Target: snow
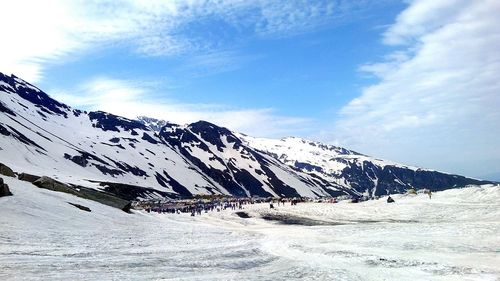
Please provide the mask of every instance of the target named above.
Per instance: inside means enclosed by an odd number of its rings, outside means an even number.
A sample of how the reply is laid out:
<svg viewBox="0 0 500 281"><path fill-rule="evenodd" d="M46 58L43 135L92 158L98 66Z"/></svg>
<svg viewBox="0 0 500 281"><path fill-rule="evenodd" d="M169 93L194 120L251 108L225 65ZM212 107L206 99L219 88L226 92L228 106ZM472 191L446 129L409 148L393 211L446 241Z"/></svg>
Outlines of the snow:
<svg viewBox="0 0 500 281"><path fill-rule="evenodd" d="M101 129L98 119L90 118L87 112L78 113L68 106L58 106L61 114L57 114L20 96L7 83L0 81L0 100L3 105L14 112L15 116L0 111L0 124L8 133L0 134L0 160L18 173L22 172L53 177L63 182L95 188L99 186L93 182L111 182L129 184L151 188L166 192L174 192L176 182L194 194L230 194L228 181L234 186L239 186L249 196L256 190L278 196L278 187L283 183L296 190L300 195L309 197L328 196L329 189L350 194L358 194L370 187L372 194L388 187L382 176L377 177L385 166L393 166L417 169L363 155L347 149L293 137L276 140L251 137L229 131L207 123L201 127L213 133L203 134L191 128L193 124L180 126L160 120L140 116L139 121L152 129L136 128L133 133L119 124L116 125L119 132ZM23 87L40 92L36 97L45 97L45 93L28 83L16 78L15 88ZM167 124L164 131L172 133L166 143L154 131ZM23 143L19 134L34 142L44 149ZM394 182L403 189L409 186L402 177ZM178 139L185 133L197 140L183 138L179 143L171 139ZM167 175L172 181L158 180L157 175ZM85 161L79 161L82 153L88 153ZM356 177L346 177L351 170L355 173ZM116 116L118 120L129 122L127 118ZM119 144L109 141L120 138ZM364 186L368 180L374 186ZM142 139L146 133L151 139ZM234 137L241 139L242 143L235 141ZM223 182L217 175L224 175ZM103 113L105 119L111 116ZM127 164L131 169L127 169L123 164Z"/></svg>
<svg viewBox="0 0 500 281"><path fill-rule="evenodd" d="M39 108L14 93L1 92L2 101L17 114L16 118L2 118L1 123L15 129L45 149L45 151L40 152L32 146L13 140L11 136L0 135L0 160L15 171L52 177L64 182L95 188L99 186L89 181L108 181L149 187L162 191L173 192L172 186L162 187L154 176L156 172L161 175L164 171L194 194L209 194L209 190L224 194L230 194L226 189L206 175L181 154L170 146L150 143L141 139L144 132L156 138L152 132L136 129L137 136L121 128L120 132L102 130L95 127L97 120L90 120L86 114L74 115L71 108L65 109L68 114L67 118L59 115L46 114L47 118L41 118L37 112ZM198 142L181 144L187 146L190 154L211 168L228 172L227 164L231 163L238 169L245 170L262 184L262 188L272 195L276 195L266 175L262 173L261 163L254 158L250 152L251 148L245 147L235 148L224 135L221 139L225 146L223 151L197 134ZM63 157L65 155L78 156L80 151L88 152L108 163L110 168L117 167L112 161L126 163L147 173L146 177L129 173L118 175L103 174L95 165L103 165L98 160L88 159L88 164L85 168ZM277 161L273 161L277 167L273 169L283 180L303 194L309 196L315 196L309 189L315 189L317 194L325 194L321 188L300 181L298 176L309 178L308 174L297 172ZM119 138L123 149L116 146L119 145L108 140ZM207 151L198 147L202 143L208 147ZM248 187L242 186L248 196ZM145 125L155 125L150 122Z"/></svg>
<svg viewBox="0 0 500 281"><path fill-rule="evenodd" d="M107 206L70 195L36 188L31 184L3 176L15 196L0 198L0 280L498 280L500 276L500 236L500 187L491 185L435 192L430 200L426 194L393 196L397 203L387 204L385 198L356 204L341 202L336 204L322 203L300 203L296 206L276 206L276 210L270 210L267 204L246 205L244 210L253 218L243 219L235 216L234 211L213 212L192 218L188 214L172 215L149 214L139 211L129 214ZM268 214L317 220L324 223L316 226L288 225L264 220L259 216ZM66 203L76 203L89 207L93 212L84 212Z"/></svg>
<svg viewBox="0 0 500 281"><path fill-rule="evenodd" d="M45 149L44 154L39 153L31 146L15 141L9 136L0 135L0 160L17 172L25 172L37 175L46 175L64 182L95 188L95 184L90 183L89 180L98 181L107 181L146 186L168 192L174 192L171 187L164 188L159 184L154 176L154 171L162 174L165 170L178 182L194 193L209 193L205 190L197 190L195 186L206 186L225 192L219 185L207 181L202 174L189 168L192 166L180 155L167 146L152 144L142 140L143 130L135 130L139 133L136 137L121 128L121 132L106 131L92 127L92 122L85 113L75 117L68 109L68 119L62 116L47 114L47 119L42 119L36 112L39 108L16 95L5 92L0 92L0 97L18 116L14 119L2 116L1 123L12 127ZM113 163L109 159L119 162L131 164L148 173L148 177L136 176L129 173L117 176L105 175L93 166L82 167L62 157L66 153L72 156L78 155L78 151L86 151L106 161L113 167ZM113 138L120 138L125 149L106 145ZM136 140L135 148L130 147L123 138ZM88 160L92 164L103 164L93 160ZM153 151L156 155L149 154L146 149ZM153 172L150 168L149 162L155 167Z"/></svg>
<svg viewBox="0 0 500 281"><path fill-rule="evenodd" d="M15 90L7 83L3 81L0 81L0 87L4 87L13 91Z"/></svg>
<svg viewBox="0 0 500 281"><path fill-rule="evenodd" d="M327 145L317 142L295 137L289 137L281 139L273 139L252 137L242 134L237 134L246 144L258 150L273 154L283 163L294 167L297 162L309 164L321 168L320 171L313 170L308 172L321 177L331 182L336 182L341 185L350 188L350 184L340 181L336 181L336 176L340 176L343 170L349 166L348 163L354 164L364 169L364 161L370 162L382 168L386 166L393 166L418 170L419 168L400 164L389 160L383 160L360 154L356 152L331 145Z"/></svg>
<svg viewBox="0 0 500 281"><path fill-rule="evenodd" d="M19 78L15 78L14 80L16 81L16 87L22 87L31 89L37 92L40 92L40 89L23 80Z"/></svg>

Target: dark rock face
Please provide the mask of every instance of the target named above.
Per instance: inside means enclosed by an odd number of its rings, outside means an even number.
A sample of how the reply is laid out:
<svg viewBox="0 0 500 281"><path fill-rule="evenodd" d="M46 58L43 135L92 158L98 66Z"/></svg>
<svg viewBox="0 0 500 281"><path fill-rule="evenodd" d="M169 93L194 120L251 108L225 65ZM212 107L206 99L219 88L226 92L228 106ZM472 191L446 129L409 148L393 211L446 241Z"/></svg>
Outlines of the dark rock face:
<svg viewBox="0 0 500 281"><path fill-rule="evenodd" d="M154 144L158 144L158 142L148 134L147 133L143 133L142 141L143 140L144 140L150 143Z"/></svg>
<svg viewBox="0 0 500 281"><path fill-rule="evenodd" d="M105 156L108 160L112 162L116 167L122 171L127 172L125 173L130 173L134 175L142 177L145 176L147 177L148 175L145 171L141 169L136 166L132 166L124 162L118 161L116 161Z"/></svg>
<svg viewBox="0 0 500 281"><path fill-rule="evenodd" d="M80 186L72 186L77 191L76 195L80 197L98 202L105 205L119 209L125 212L130 212L131 207L131 203L129 200L121 198L112 193L99 191L92 189Z"/></svg>
<svg viewBox="0 0 500 281"><path fill-rule="evenodd" d="M3 88L3 90L12 91L13 88L17 94L24 99L38 106L48 114L52 114L61 115L67 117L67 113L70 108L66 105L59 102L51 98L45 93L34 86L20 79L14 75L8 76L0 73L0 80L5 82L12 88Z"/></svg>
<svg viewBox="0 0 500 281"><path fill-rule="evenodd" d="M294 166L300 170L304 170L310 172L322 172L323 170L323 168L308 163L304 163L297 161L296 161L294 165Z"/></svg>
<svg viewBox="0 0 500 281"><path fill-rule="evenodd" d="M204 121L199 121L189 125L189 129L195 134L201 135L201 138L216 146L218 150L222 152L222 148L226 146L222 143L222 137L226 137L228 143L233 143L237 146L241 145L241 140L235 136L232 132L225 128L217 126L211 123Z"/></svg>
<svg viewBox="0 0 500 281"><path fill-rule="evenodd" d="M12 116L16 116L16 114L2 103L1 101L0 103L0 112L3 112Z"/></svg>
<svg viewBox="0 0 500 281"><path fill-rule="evenodd" d="M435 171L419 170L415 171L393 166L386 166L383 170L379 184L379 188L391 191L400 191L401 187L398 188L398 183L394 179L397 177L403 184L399 184L399 186L404 186L404 185L418 189L428 189L432 191L440 191L454 187L462 187L468 185L474 185L487 184L491 182L472 179L461 176L441 173ZM405 188L404 191L405 193L408 188ZM383 194L383 192L379 192L379 194Z"/></svg>
<svg viewBox="0 0 500 281"><path fill-rule="evenodd" d="M97 191L92 189L79 186L73 186L62 183L49 177L44 176L33 182L34 185L38 187L58 192L68 193L79 197L95 201L105 205L120 209L126 212L129 212L131 207L131 202L117 197L111 194L106 193Z"/></svg>
<svg viewBox="0 0 500 281"><path fill-rule="evenodd" d="M79 209L87 212L91 212L91 209L85 206L78 204L69 202L67 203Z"/></svg>
<svg viewBox="0 0 500 281"><path fill-rule="evenodd" d="M0 179L0 197L8 196L12 196L13 194L11 193L8 185L4 183L3 179L1 177Z"/></svg>
<svg viewBox="0 0 500 281"><path fill-rule="evenodd" d="M124 174L125 172L121 170L116 169L107 162L100 158L95 155L82 151L77 152L81 155L76 155L72 156L66 153L64 154L64 158L70 160L75 163L83 167L86 167L90 165L95 166L99 171L105 175L110 175L115 176ZM122 165L118 167L123 167L126 169L128 168ZM90 162L93 161L93 163Z"/></svg>
<svg viewBox="0 0 500 281"><path fill-rule="evenodd" d="M178 198L178 195L174 193L163 192L150 188L132 185L126 184L107 182L101 182L100 184L104 189L104 191L117 197L126 200L135 200L138 198L145 198L156 197L152 195L158 194L165 198Z"/></svg>
<svg viewBox="0 0 500 281"><path fill-rule="evenodd" d="M74 189L67 185L57 181L49 177L44 176L40 178L33 182L34 185L40 188L48 189L49 190L73 194L75 193Z"/></svg>
<svg viewBox="0 0 500 281"><path fill-rule="evenodd" d="M89 111L88 115L91 121L94 121L95 127L100 128L105 131L111 131L120 132L119 126L124 130L129 131L136 129L148 130L141 122L121 117L108 113L100 111L90 112Z"/></svg>
<svg viewBox="0 0 500 281"><path fill-rule="evenodd" d="M182 197L188 198L193 196L193 195L189 190L174 179L170 176L169 176L167 172L163 171L163 175L156 172L155 177L157 181L160 185L164 187L171 186L173 190L179 194L181 198Z"/></svg>
<svg viewBox="0 0 500 281"><path fill-rule="evenodd" d="M9 130L5 127L0 124L0 134L4 136L10 136L11 134Z"/></svg>
<svg viewBox="0 0 500 281"><path fill-rule="evenodd" d="M26 181L32 183L41 178L41 176L38 176L26 173L20 173L18 177L19 180Z"/></svg>
<svg viewBox="0 0 500 281"><path fill-rule="evenodd" d="M263 188L263 183L260 181L246 169L239 166L233 158L224 159L219 155L225 151L238 151L242 158L251 161L255 166L255 173L267 178L267 183L278 195L286 197L298 197L300 196L294 188L289 186L280 179L268 166L274 165L265 160L261 153L243 144L241 140L229 130L204 121L200 121L189 125L186 129L173 124L168 124L160 131L159 136L164 142L173 147L211 179L226 189L234 196L240 197L253 196L269 197L274 196ZM195 148L203 151L211 155L209 159L225 168L215 168L198 158L193 151Z"/></svg>
<svg viewBox="0 0 500 281"><path fill-rule="evenodd" d="M414 170L402 167L388 165L384 167L377 166L370 162L364 161L361 166L353 164L343 170L341 176L347 180L360 195L367 190L374 190L373 196L378 196L397 193L405 193L409 188L420 189L428 189L432 191L440 191L455 187L463 187L467 185L477 185L491 183L486 181L477 180L456 175L446 174L434 171L422 170ZM373 182L376 178L377 185Z"/></svg>
<svg viewBox="0 0 500 281"><path fill-rule="evenodd" d="M185 144L189 144L196 146L201 150L209 152L210 150L208 146L198 138L195 134L188 130L184 129L170 123L169 125L164 127L160 133L160 138L171 146L175 148L194 165L210 178L222 186L232 194L235 196L247 196L244 190L238 183L234 182L231 176L227 171L227 169L221 170L210 167L200 159L192 155L192 151L190 147ZM224 165L224 161L215 155L214 154L213 159L223 165Z"/></svg>
<svg viewBox="0 0 500 281"><path fill-rule="evenodd" d="M27 145L29 145L40 149L45 151L45 149L30 139L20 132L14 128L8 125L5 127L0 124L0 134L4 135L5 136L10 136Z"/></svg>
<svg viewBox="0 0 500 281"><path fill-rule="evenodd" d="M0 174L11 177L15 177L15 174L11 168L1 163L0 164Z"/></svg>

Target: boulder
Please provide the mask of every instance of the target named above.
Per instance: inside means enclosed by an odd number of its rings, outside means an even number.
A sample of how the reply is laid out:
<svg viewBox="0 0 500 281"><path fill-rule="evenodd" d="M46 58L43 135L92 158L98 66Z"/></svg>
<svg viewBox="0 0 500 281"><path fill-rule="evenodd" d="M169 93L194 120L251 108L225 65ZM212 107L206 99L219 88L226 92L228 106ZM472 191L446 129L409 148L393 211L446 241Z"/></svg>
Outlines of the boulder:
<svg viewBox="0 0 500 281"><path fill-rule="evenodd" d="M8 185L6 184L4 184L4 182L2 178L0 178L0 197L9 196L13 195L10 191Z"/></svg>
<svg viewBox="0 0 500 281"><path fill-rule="evenodd" d="M15 177L15 174L11 168L2 163L0 163L0 174L11 177Z"/></svg>
<svg viewBox="0 0 500 281"><path fill-rule="evenodd" d="M78 192L77 196L98 202L102 204L117 208L126 212L130 212L131 206L131 201L120 198L109 193L88 188L80 186L76 186L75 188Z"/></svg>
<svg viewBox="0 0 500 281"><path fill-rule="evenodd" d="M117 208L126 212L129 212L131 207L131 202L117 197L109 193L96 190L80 186L73 186L66 184L60 182L47 176L44 176L33 182L34 185L38 187L54 191L67 193L86 199L98 202L102 204Z"/></svg>
<svg viewBox="0 0 500 281"><path fill-rule="evenodd" d="M19 180L26 181L32 183L41 178L42 177L26 173L21 173L18 177Z"/></svg>
<svg viewBox="0 0 500 281"><path fill-rule="evenodd" d="M44 176L32 182L34 185L40 188L49 189L49 190L61 192L77 195L76 190L75 190L68 185L67 185L49 177L45 176Z"/></svg>

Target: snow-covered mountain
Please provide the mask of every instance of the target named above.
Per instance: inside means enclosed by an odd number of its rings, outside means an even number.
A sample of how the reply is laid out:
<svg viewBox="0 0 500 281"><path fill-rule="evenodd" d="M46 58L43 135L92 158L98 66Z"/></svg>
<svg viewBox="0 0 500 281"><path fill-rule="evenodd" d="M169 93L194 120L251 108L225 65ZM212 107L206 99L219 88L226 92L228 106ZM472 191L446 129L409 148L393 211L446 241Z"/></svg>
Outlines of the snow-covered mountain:
<svg viewBox="0 0 500 281"><path fill-rule="evenodd" d="M142 123L148 128L156 132L159 132L163 126L164 126L170 123L164 120L160 120L158 119L145 116L140 116L136 118L138 119L137 120Z"/></svg>
<svg viewBox="0 0 500 281"><path fill-rule="evenodd" d="M441 190L446 188L463 186L472 183L473 179L400 164L391 161L378 159L347 149L294 137L290 137L278 140L252 137L240 134L241 139L247 144L259 151L265 152L282 162L302 172L315 175L321 178L343 190L352 190L372 196L376 196L391 193L401 193L410 188L427 188L433 190Z"/></svg>
<svg viewBox="0 0 500 281"><path fill-rule="evenodd" d="M104 189L116 182L136 197L187 196L198 194L229 194L237 196L303 196L314 197L347 194L363 194L380 195L389 192L401 192L411 187L437 190L487 182L398 164L366 156L350 150L295 138L276 140L249 137L204 121L182 126L168 122L145 117L132 120L104 112L86 112L72 108L51 98L38 88L15 76L7 76L0 73L0 162L16 171L53 177L63 182Z"/></svg>

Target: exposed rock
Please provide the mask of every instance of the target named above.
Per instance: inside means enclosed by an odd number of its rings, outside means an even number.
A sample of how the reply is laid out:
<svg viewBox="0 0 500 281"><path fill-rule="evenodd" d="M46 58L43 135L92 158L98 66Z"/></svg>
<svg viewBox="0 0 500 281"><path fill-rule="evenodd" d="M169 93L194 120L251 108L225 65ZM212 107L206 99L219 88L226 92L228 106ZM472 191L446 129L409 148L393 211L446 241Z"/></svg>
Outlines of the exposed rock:
<svg viewBox="0 0 500 281"><path fill-rule="evenodd" d="M0 163L0 174L11 177L15 177L15 174L11 168L2 163Z"/></svg>
<svg viewBox="0 0 500 281"><path fill-rule="evenodd" d="M41 178L42 177L26 173L21 173L18 177L19 180L26 181L32 183Z"/></svg>
<svg viewBox="0 0 500 281"><path fill-rule="evenodd" d="M78 191L76 195L80 197L98 202L102 204L117 208L121 210L126 212L130 212L131 206L131 201L126 200L115 196L109 193L96 190L79 186L73 187Z"/></svg>
<svg viewBox="0 0 500 281"><path fill-rule="evenodd" d="M67 117L67 112L70 108L70 107L55 100L51 98L45 93L37 88L33 85L23 80L19 79L14 75L8 76L0 73L0 80L8 84L11 89L15 89L16 93L22 98L30 102L43 108L46 113L51 114L63 115L63 116Z"/></svg>
<svg viewBox="0 0 500 281"><path fill-rule="evenodd" d="M99 186L102 186L106 192L114 195L122 199L132 201L138 198L156 198L159 196L166 198L170 198L175 199L179 198L179 195L174 193L160 191L150 188L119 183L107 182L101 182Z"/></svg>
<svg viewBox="0 0 500 281"><path fill-rule="evenodd" d="M4 182L2 178L0 178L0 197L9 196L13 195L10 191L8 185L6 184L4 184Z"/></svg>
<svg viewBox="0 0 500 281"><path fill-rule="evenodd" d="M74 203L69 202L67 203L79 209L87 212L91 212L91 209L85 206Z"/></svg>
<svg viewBox="0 0 500 281"><path fill-rule="evenodd" d="M49 177L45 176L44 176L33 182L34 185L40 188L48 189L54 191L62 192L77 195L77 194L76 190L65 184L57 181Z"/></svg>
<svg viewBox="0 0 500 281"><path fill-rule="evenodd" d="M134 129L138 129L147 130L146 126L140 122L136 120L132 120L101 111L97 111L88 113L89 118L93 123L95 127L100 128L104 131L111 131L120 132L119 127L127 131L130 131Z"/></svg>
<svg viewBox="0 0 500 281"><path fill-rule="evenodd" d="M129 212L131 207L131 202L117 197L111 194L84 187L67 185L49 177L44 176L33 182L34 185L40 188L48 189L53 191L62 192L70 194L86 199L98 202L102 204L117 208L126 212Z"/></svg>

